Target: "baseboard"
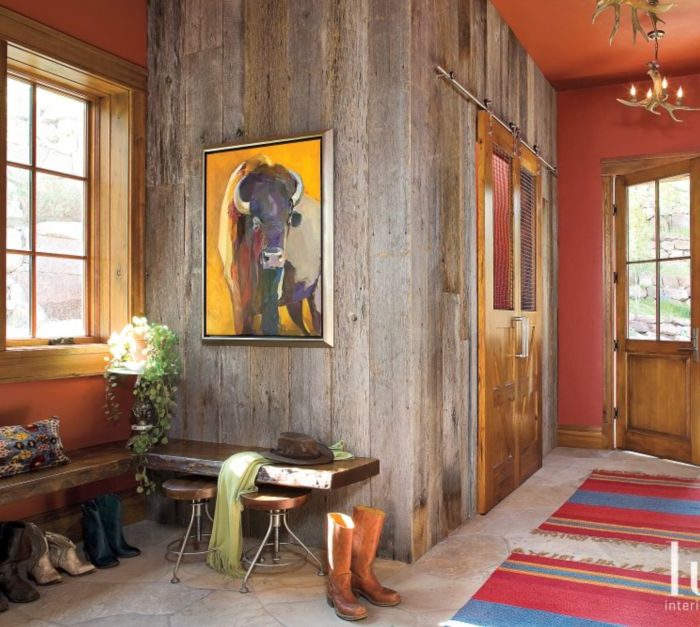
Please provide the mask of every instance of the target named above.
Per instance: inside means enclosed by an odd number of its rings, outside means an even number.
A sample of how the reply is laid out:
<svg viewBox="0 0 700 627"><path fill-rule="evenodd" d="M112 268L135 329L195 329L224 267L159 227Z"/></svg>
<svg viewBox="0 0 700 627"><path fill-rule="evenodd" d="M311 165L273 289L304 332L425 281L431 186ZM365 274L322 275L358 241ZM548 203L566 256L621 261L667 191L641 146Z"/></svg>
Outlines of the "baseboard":
<svg viewBox="0 0 700 627"><path fill-rule="evenodd" d="M43 513L28 519L27 522L33 522L45 531L50 531L64 535L76 542L82 541L82 529L81 520L82 516L80 505L76 504ZM145 518L145 497L136 493L132 488L131 490L119 493L122 503L122 521L124 525L132 524Z"/></svg>
<svg viewBox="0 0 700 627"><path fill-rule="evenodd" d="M606 448L604 435L601 427L595 427L576 425L559 425L557 431L557 440L558 446L576 448L602 449Z"/></svg>

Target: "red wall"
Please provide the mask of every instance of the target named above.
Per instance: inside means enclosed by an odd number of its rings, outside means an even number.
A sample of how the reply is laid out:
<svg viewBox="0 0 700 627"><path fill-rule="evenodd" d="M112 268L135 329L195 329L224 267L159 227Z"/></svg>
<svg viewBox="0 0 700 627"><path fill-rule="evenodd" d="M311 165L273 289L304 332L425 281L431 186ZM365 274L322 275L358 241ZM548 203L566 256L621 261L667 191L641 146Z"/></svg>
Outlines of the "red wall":
<svg viewBox="0 0 700 627"><path fill-rule="evenodd" d="M665 113L658 118L645 111L627 108L615 101L616 97L625 97L629 84L563 91L558 94L559 224L559 420L561 424L580 425L598 425L602 422L603 400L602 343L603 331L602 286L602 187L600 175L601 159L617 157L670 154L700 149L700 112L679 114L686 122L676 124ZM700 104L700 74L670 81L672 90L680 81L686 93L687 102ZM646 82L637 85L643 93L647 89Z"/></svg>
<svg viewBox="0 0 700 627"><path fill-rule="evenodd" d="M135 63L145 67L147 58L147 0L0 0L0 5L114 54Z"/></svg>
<svg viewBox="0 0 700 627"><path fill-rule="evenodd" d="M104 382L101 376L70 380L0 385L0 425L24 424L58 414L61 420L61 433L64 444L68 450L106 442L126 440L130 433L127 419L115 424L107 422L104 413ZM1 5L142 66L146 66L147 14L147 0L0 0ZM133 484L129 477L121 480L105 482L43 497L34 498L0 508L0 520L23 518L61 507L69 503L77 503L107 490L123 488ZM129 389L123 390L124 408L128 411Z"/></svg>

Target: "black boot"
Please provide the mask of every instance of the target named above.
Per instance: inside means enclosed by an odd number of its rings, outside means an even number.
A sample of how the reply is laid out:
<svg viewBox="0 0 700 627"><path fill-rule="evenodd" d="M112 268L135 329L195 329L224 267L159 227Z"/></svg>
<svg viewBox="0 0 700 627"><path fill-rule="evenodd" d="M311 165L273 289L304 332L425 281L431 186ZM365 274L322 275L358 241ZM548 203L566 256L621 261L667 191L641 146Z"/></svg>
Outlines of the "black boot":
<svg viewBox="0 0 700 627"><path fill-rule="evenodd" d="M107 494L96 498L95 500L102 523L105 531L106 537L110 547L116 556L120 558L127 558L136 557L142 553L139 549L128 544L124 538L122 526L122 508L120 498L114 494Z"/></svg>
<svg viewBox="0 0 700 627"><path fill-rule="evenodd" d="M1 593L0 594L0 612L3 612L8 610L9 605L6 597Z"/></svg>
<svg viewBox="0 0 700 627"><path fill-rule="evenodd" d="M91 562L99 569L104 569L118 566L119 562L110 547L99 514L97 506L94 500L90 500L81 507L83 515L82 521L83 533L83 539L85 551Z"/></svg>
<svg viewBox="0 0 700 627"><path fill-rule="evenodd" d="M25 603L37 600L40 595L30 584L21 577L18 571L18 566L20 562L28 560L32 553L30 536L25 533L25 524L20 522L6 522L0 524L0 590L12 603Z"/></svg>

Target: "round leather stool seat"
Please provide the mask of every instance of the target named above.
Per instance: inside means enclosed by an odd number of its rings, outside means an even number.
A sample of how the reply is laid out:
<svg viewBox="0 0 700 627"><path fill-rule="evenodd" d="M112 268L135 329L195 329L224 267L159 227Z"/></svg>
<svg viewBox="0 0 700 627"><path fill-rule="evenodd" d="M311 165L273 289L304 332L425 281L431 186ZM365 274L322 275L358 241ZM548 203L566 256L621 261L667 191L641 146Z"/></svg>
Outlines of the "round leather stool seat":
<svg viewBox="0 0 700 627"><path fill-rule="evenodd" d="M196 477L183 477L166 480L162 485L164 491L167 497L174 500L185 501L207 500L215 498L217 493L217 481L206 477Z"/></svg>
<svg viewBox="0 0 700 627"><path fill-rule="evenodd" d="M311 490L297 489L270 489L266 488L258 491L242 495L240 498L243 505L246 509L266 511L279 510L289 510L297 508L307 503L310 497Z"/></svg>

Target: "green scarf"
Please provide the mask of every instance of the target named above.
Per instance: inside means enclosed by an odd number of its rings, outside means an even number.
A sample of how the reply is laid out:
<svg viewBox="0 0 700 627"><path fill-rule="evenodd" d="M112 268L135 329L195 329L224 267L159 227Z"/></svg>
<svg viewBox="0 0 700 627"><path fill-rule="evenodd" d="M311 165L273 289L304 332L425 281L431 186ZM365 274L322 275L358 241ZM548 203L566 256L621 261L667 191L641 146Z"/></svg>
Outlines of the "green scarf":
<svg viewBox="0 0 700 627"><path fill-rule="evenodd" d="M217 497L214 518L209 546L210 551L207 557L207 564L216 571L236 577L241 577L246 573L240 566L242 551L242 533L241 516L243 508L239 498L243 494L256 491L255 481L260 467L271 462L256 452L241 452L229 457L223 464L218 478Z"/></svg>
<svg viewBox="0 0 700 627"><path fill-rule="evenodd" d="M243 545L241 520L243 507L240 501L240 495L257 491L255 481L260 467L272 462L255 452L241 452L231 456L223 463L218 480L217 495L212 532L209 545L210 552L207 556L207 564L216 571L236 577L243 577L245 572L240 565ZM353 454L345 450L345 442L341 440L330 447L334 455L334 460L353 459Z"/></svg>

